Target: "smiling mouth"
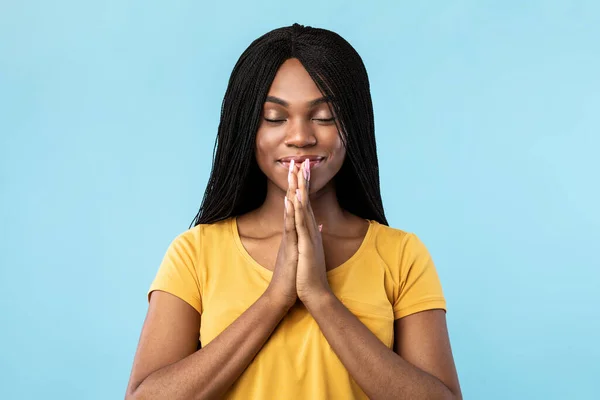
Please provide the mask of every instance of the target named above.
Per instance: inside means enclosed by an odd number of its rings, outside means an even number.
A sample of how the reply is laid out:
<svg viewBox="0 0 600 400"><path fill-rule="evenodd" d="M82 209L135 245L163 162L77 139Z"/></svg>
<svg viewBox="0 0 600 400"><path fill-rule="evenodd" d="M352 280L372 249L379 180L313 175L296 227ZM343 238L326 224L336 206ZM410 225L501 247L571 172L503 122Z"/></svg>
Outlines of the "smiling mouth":
<svg viewBox="0 0 600 400"><path fill-rule="evenodd" d="M307 159L309 159L310 168L312 169L320 165L325 159L325 157L317 156L301 156L297 157L286 157L279 160L276 162L287 169L289 169L290 163L294 159L294 163L298 165L302 163Z"/></svg>

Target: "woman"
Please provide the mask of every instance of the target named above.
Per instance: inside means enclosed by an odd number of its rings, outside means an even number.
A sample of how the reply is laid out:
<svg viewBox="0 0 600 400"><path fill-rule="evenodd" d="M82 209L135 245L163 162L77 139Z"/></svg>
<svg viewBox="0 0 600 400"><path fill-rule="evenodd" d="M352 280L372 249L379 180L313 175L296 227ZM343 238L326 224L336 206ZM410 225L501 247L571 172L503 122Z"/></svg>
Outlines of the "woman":
<svg viewBox="0 0 600 400"><path fill-rule="evenodd" d="M380 194L372 107L367 73L361 59L349 43L333 32L294 24L265 34L250 45L234 67L223 103L213 167L202 205L190 229L178 236L170 245L148 294L149 306L127 391L127 398L178 399L230 398L241 399L349 399L353 398L436 399L460 399L461 394L449 342L445 317L445 302L437 273L426 249L416 236L387 226Z"/></svg>

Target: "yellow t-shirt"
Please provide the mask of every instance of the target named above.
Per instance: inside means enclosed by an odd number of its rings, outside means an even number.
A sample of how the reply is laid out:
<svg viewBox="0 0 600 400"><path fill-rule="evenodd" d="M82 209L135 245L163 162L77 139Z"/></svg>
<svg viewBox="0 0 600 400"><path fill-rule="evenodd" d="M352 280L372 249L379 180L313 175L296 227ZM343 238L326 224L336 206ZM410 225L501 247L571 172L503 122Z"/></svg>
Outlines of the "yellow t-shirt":
<svg viewBox="0 0 600 400"><path fill-rule="evenodd" d="M393 347L395 320L422 310L447 308L436 269L426 248L415 235L370 220L368 231L359 249L349 260L327 273L331 289L341 302L389 348ZM266 290L272 276L272 272L258 264L243 247L238 232L235 217L212 224L197 225L177 236L169 246L148 294L156 289L168 292L187 302L201 314L200 340L203 347L213 340L257 300ZM229 399L358 399L368 398L355 382L330 346L314 319L299 301L285 316L251 363L224 396Z"/></svg>

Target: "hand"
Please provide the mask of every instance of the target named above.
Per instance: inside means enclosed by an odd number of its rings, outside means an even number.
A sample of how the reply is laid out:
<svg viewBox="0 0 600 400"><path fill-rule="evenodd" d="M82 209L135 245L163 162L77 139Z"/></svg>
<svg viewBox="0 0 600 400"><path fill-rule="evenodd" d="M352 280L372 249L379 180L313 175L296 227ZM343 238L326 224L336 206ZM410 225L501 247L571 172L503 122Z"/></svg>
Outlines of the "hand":
<svg viewBox="0 0 600 400"><path fill-rule="evenodd" d="M301 166L296 176L298 187L294 196L295 226L297 234L298 248L298 260L296 286L298 296L304 304L325 294L330 294L331 290L327 278L325 260L321 234L321 226L317 226L309 199L310 171L310 164L308 158Z"/></svg>
<svg viewBox="0 0 600 400"><path fill-rule="evenodd" d="M295 222L295 211L294 203L290 200L295 197L297 168L292 160L288 175L288 180L289 186L287 194L284 200L284 226L282 238L277 257L272 278L267 291L274 296L275 299L289 309L294 305L297 299L296 277L297 273L298 257L298 243Z"/></svg>

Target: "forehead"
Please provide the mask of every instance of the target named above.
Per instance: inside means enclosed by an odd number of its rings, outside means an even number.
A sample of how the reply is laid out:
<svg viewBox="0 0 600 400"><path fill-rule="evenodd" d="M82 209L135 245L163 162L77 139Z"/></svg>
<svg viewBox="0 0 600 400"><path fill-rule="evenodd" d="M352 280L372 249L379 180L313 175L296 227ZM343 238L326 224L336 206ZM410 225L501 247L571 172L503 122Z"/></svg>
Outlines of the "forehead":
<svg viewBox="0 0 600 400"><path fill-rule="evenodd" d="M292 105L303 105L312 100L322 97L322 94L308 73L298 59L287 59L281 66L277 72L268 93L269 96L274 96L283 99Z"/></svg>

